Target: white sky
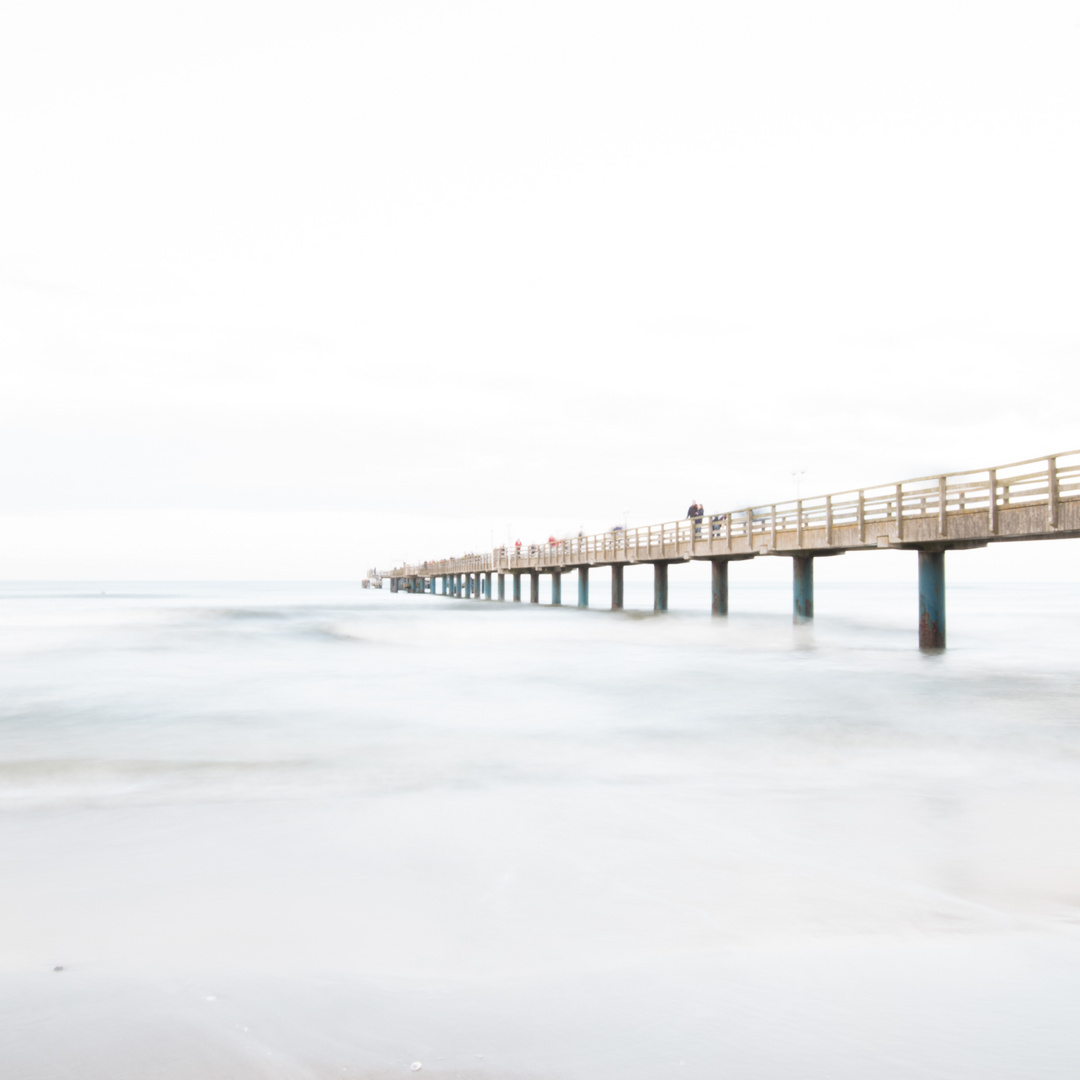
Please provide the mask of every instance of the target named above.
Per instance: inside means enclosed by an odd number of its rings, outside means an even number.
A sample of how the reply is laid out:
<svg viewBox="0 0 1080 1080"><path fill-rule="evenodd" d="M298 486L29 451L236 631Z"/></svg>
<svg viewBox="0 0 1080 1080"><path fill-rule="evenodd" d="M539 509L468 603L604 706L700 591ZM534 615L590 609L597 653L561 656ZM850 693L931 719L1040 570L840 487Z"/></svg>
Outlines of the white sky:
<svg viewBox="0 0 1080 1080"><path fill-rule="evenodd" d="M0 20L0 331L0 578L359 578L369 566L488 548L493 540L678 518L695 496L710 510L792 497L796 469L805 495L1080 448L1076 398L1080 382L1080 9L1073 3L547 2L69 3L8 1ZM975 576L1080 578L1076 541L968 554ZM864 556L860 575L913 574L907 564Z"/></svg>

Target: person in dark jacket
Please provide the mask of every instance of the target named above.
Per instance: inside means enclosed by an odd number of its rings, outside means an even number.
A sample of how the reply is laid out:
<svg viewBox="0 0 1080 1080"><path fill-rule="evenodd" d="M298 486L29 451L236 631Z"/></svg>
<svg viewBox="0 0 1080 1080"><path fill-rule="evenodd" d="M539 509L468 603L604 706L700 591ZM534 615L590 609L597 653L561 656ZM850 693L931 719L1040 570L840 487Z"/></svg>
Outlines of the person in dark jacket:
<svg viewBox="0 0 1080 1080"><path fill-rule="evenodd" d="M703 506L695 500L688 509L687 517L694 521L694 530L695 536L701 536L701 521L704 513Z"/></svg>

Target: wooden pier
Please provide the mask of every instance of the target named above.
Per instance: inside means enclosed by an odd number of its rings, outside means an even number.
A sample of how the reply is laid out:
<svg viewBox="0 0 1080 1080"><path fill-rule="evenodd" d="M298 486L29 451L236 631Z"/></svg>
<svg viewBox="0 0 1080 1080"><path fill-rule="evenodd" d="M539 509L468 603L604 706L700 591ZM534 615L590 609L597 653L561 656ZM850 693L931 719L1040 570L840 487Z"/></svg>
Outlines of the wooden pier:
<svg viewBox="0 0 1080 1080"><path fill-rule="evenodd" d="M1080 538L1080 450L985 469L922 477L880 486L752 507L629 529L621 529L518 548L500 547L489 553L401 566L379 576L389 577L392 591L436 591L440 580L442 595L492 600L493 577L497 579L497 600L505 600L505 575L512 575L513 601L521 601L521 575L530 577L530 603L539 601L539 574L552 575L552 604L561 604L561 574L572 569L578 573L578 607L589 606L588 570L595 566L611 567L611 608L623 607L623 568L644 562L654 566L654 611L665 611L668 603L668 567L675 562L706 561L712 563L712 612L719 617L728 614L728 562L766 556L790 557L793 561L793 609L796 622L813 619L813 559L860 551L899 549L919 552L919 644L925 651L945 648L944 554L947 550L981 547L989 543Z"/></svg>

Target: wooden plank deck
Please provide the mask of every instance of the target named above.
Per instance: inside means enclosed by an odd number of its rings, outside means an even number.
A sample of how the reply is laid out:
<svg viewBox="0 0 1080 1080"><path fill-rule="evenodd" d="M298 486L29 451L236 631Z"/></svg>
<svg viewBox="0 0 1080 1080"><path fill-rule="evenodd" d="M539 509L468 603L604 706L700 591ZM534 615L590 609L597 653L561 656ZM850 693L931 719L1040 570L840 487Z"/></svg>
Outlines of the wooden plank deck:
<svg viewBox="0 0 1080 1080"><path fill-rule="evenodd" d="M570 570L582 567L774 556L816 556L855 550L892 549L946 550L1002 542L1080 537L1080 450L990 468L932 476L815 497L730 510L725 513L580 536L516 549L500 547L488 554L462 556L397 567L381 576L403 578L475 573Z"/></svg>

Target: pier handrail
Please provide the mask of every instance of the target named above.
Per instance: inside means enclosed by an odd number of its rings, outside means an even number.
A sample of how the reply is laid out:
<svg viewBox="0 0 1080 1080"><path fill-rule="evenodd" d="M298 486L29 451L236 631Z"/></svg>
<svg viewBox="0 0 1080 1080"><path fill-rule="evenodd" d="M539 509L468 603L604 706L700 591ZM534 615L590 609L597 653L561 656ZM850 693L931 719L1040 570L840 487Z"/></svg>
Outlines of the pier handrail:
<svg viewBox="0 0 1080 1080"><path fill-rule="evenodd" d="M1060 503L1080 498L1080 449L991 467L927 475L891 483L733 509L718 513L625 529L621 528L517 548L497 547L489 554L464 556L401 566L389 572L390 577L488 572L543 567L592 565L615 561L652 561L665 558L705 557L732 550L737 540L742 551L773 550L779 534L795 535L796 547L801 547L805 533L815 529L815 547L831 546L834 530L855 528L858 544L872 546L866 539L873 527L887 524L896 540L904 541L904 525L938 517L942 536L947 535L948 523L958 515L979 514L987 516L988 532L993 538L1000 512L1018 507L1046 505L1046 529L1057 529Z"/></svg>

